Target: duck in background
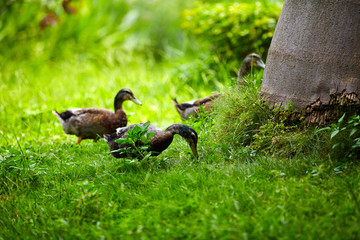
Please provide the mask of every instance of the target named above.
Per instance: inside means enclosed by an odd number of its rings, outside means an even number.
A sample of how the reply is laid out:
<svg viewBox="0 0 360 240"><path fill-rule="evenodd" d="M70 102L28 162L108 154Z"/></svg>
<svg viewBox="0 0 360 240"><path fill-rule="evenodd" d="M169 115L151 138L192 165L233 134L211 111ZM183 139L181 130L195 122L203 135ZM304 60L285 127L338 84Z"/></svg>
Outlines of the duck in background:
<svg viewBox="0 0 360 240"><path fill-rule="evenodd" d="M219 97L221 93L217 93L197 100L180 103L178 103L176 99L173 99L172 102L175 105L176 109L180 115L182 120L187 120L190 116L194 116L196 119L202 108L203 108L207 111L211 111L213 106L213 101Z"/></svg>
<svg viewBox="0 0 360 240"><path fill-rule="evenodd" d="M238 72L238 85L242 85L244 77L247 76L252 68L252 67L256 67L260 68L265 69L265 65L261 58L258 54L254 53L250 53L252 54L249 54L245 57L242 65Z"/></svg>
<svg viewBox="0 0 360 240"><path fill-rule="evenodd" d="M198 113L200 112L202 108L207 111L211 111L213 106L213 101L219 97L221 93L217 93L197 100L180 103L178 103L176 99L173 99L172 102L175 106L182 119L182 120L186 120L191 116L198 117ZM243 84L243 79L250 71L252 67L266 68L264 63L259 55L255 53L252 53L247 55L244 59L243 63L238 73L238 84L241 85Z"/></svg>
<svg viewBox="0 0 360 240"><path fill-rule="evenodd" d="M145 151L151 152L151 155L156 156L166 149L172 143L174 135L178 134L185 139L188 143L195 157L198 158L197 145L198 140L198 136L195 130L188 126L183 124L173 124L166 128L164 131L150 123L147 129L147 133L154 133L150 140L146 145L149 145L149 148ZM132 154L128 153L113 152L116 150L129 147L133 149L133 146L129 144L123 143L116 143L115 141L118 139L122 139L126 138L128 131L134 129L135 125L136 126L142 127L145 123L136 124L130 125L126 127L118 128L115 133L109 134L104 134L104 139L108 144L112 155L117 158L134 157L140 157L141 154L133 152ZM138 141L136 144L140 147L145 145L142 141Z"/></svg>
<svg viewBox="0 0 360 240"><path fill-rule="evenodd" d="M109 134L115 132L117 128L127 126L127 117L122 107L123 101L129 100L139 105L143 104L138 100L136 98L133 93L130 89L124 88L119 91L115 97L114 104L115 113L107 109L93 108L84 108L71 110L67 110L61 113L57 112L56 110L52 112L57 118L60 122L65 133L78 136L77 145L84 139L94 139L95 142L105 134Z"/></svg>

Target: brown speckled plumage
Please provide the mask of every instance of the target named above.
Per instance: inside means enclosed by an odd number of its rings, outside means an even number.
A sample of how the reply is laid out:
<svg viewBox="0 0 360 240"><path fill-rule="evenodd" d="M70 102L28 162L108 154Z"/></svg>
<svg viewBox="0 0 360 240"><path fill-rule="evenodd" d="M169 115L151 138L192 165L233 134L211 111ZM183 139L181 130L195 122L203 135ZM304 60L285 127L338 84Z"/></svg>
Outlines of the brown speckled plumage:
<svg viewBox="0 0 360 240"><path fill-rule="evenodd" d="M218 93L197 100L179 103L174 98L172 101L181 117L183 121L187 119L191 116L197 118L202 107L207 111L211 111L213 108L213 101L221 95ZM242 66L239 70L238 75L238 84L241 85L243 79L250 71L252 66L255 67L265 68L265 64L263 62L261 58L258 54L253 53L247 55L244 59Z"/></svg>
<svg viewBox="0 0 360 240"><path fill-rule="evenodd" d="M115 112L106 109L92 108L86 108L64 111L66 112L58 113L57 111L53 111L53 114L57 117L61 124L65 133L78 136L78 143L79 145L82 139L92 139L96 140L101 137L105 134L109 134L114 132L117 128L127 126L127 118L125 113L122 107L122 103L127 100L130 100L140 105L142 104L136 99L134 95L130 89L123 89L118 92L115 98L114 102Z"/></svg>
<svg viewBox="0 0 360 240"><path fill-rule="evenodd" d="M148 128L148 133L155 133L148 144L150 147L147 151L151 151L154 156L158 155L167 148L172 143L174 135L178 134L184 138L188 143L195 157L198 157L197 149L197 145L198 137L196 131L186 125L182 124L172 124L164 131L154 125L150 124ZM105 141L108 143L110 151L113 151L118 149L128 147L132 147L127 144L120 144L115 142L115 140L126 137L128 131L133 129L136 125L141 126L145 123L140 123L138 124L134 124L126 127L118 128L116 132L111 134L105 134L104 137ZM117 158L132 157L136 157L139 155L132 155L116 152L112 152L112 155ZM143 145L140 141L139 146Z"/></svg>
<svg viewBox="0 0 360 240"><path fill-rule="evenodd" d="M202 108L207 111L211 111L213 107L213 101L219 97L220 95L221 94L217 93L216 94L196 100L187 102L179 103L174 98L172 101L181 117L183 121L184 120L188 119L191 115L197 118Z"/></svg>

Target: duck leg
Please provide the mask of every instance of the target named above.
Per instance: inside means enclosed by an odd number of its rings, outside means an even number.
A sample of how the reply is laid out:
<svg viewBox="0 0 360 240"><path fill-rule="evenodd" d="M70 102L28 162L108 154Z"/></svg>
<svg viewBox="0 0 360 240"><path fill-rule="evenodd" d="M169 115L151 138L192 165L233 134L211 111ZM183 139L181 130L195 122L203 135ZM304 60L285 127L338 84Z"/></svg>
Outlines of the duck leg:
<svg viewBox="0 0 360 240"><path fill-rule="evenodd" d="M79 136L78 139L77 144L80 145L80 143L82 140L81 136L80 138Z"/></svg>

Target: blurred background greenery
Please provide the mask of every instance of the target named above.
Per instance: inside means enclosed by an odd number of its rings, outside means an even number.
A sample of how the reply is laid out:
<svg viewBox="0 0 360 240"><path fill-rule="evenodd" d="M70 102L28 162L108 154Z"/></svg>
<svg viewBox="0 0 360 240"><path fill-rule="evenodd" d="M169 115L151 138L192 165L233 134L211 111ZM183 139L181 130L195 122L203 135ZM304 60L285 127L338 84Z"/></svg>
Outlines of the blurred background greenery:
<svg viewBox="0 0 360 240"><path fill-rule="evenodd" d="M131 88L138 99L145 104L141 107L127 102L124 107L126 112L131 114L130 123L149 121L162 127L181 120L170 100L175 97L181 102L205 96L215 91L223 91L226 87L235 83L236 74L244 56L251 52L258 52L265 59L277 19L280 13L282 1L208 1L176 0L172 1L152 0L115 0L111 1L77 0L27 1L3 0L0 6L0 47L1 117L0 130L7 131L19 125L19 119L25 124L41 117L42 121L53 124L57 121L51 114L51 110L56 109L60 111L71 107L98 107L112 109L114 97L118 90L125 87ZM62 134L58 125L56 132Z"/></svg>

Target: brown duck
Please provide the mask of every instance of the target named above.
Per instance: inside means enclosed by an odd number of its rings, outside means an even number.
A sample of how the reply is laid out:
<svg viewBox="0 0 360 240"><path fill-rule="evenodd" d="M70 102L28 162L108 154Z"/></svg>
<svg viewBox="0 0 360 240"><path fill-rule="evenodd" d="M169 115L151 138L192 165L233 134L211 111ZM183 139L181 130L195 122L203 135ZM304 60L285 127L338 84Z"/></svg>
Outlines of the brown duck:
<svg viewBox="0 0 360 240"><path fill-rule="evenodd" d="M196 158L198 158L197 146L198 136L195 130L188 126L183 124L173 124L168 127L164 131L154 125L150 124L147 130L147 133L154 133L155 135L151 138L149 143L146 144L150 146L147 150L153 153L150 155L156 156L166 149L172 143L174 135L178 134L184 138L188 143L192 151ZM109 134L105 134L104 137L105 140L108 144L112 155L117 158L132 157L139 157L139 154L133 154L114 152L112 151L128 147L132 147L130 144L116 143L115 140L123 138L126 138L128 131L133 129L136 126L143 126L145 123L140 123L131 125L126 127L118 128L115 133ZM137 145L141 146L145 145L141 142L138 142Z"/></svg>
<svg viewBox="0 0 360 240"><path fill-rule="evenodd" d="M254 53L250 53L252 54L249 54L245 57L242 65L238 72L238 84L241 85L243 84L243 80L246 75L248 75L252 67L258 67L264 69L265 69L265 65L261 58L258 54Z"/></svg>
<svg viewBox="0 0 360 240"><path fill-rule="evenodd" d="M197 117L202 108L207 111L211 111L213 106L213 101L221 95L218 93L215 94L211 95L197 100L179 103L174 98L172 101L181 117L183 121L187 119L191 116ZM243 84L243 78L248 74L252 67L259 67L264 69L265 65L261 58L258 54L253 53L247 55L244 60L242 65L238 73L238 84L241 85Z"/></svg>
<svg viewBox="0 0 360 240"><path fill-rule="evenodd" d="M180 103L178 103L176 99L173 99L172 101L181 117L183 121L184 120L188 119L190 116L194 116L196 119L202 108L207 111L211 111L213 106L213 101L219 97L221 93L217 93L197 100Z"/></svg>
<svg viewBox="0 0 360 240"><path fill-rule="evenodd" d="M106 109L94 108L86 108L70 110L66 110L65 112L59 113L56 110L52 112L57 117L61 124L65 133L78 136L77 145L84 139L93 139L96 141L105 134L109 134L115 132L117 128L127 126L127 117L122 107L122 103L127 100L130 100L137 104L142 105L141 101L138 101L130 89L125 88L120 90L117 94L115 98L114 103L115 112Z"/></svg>

